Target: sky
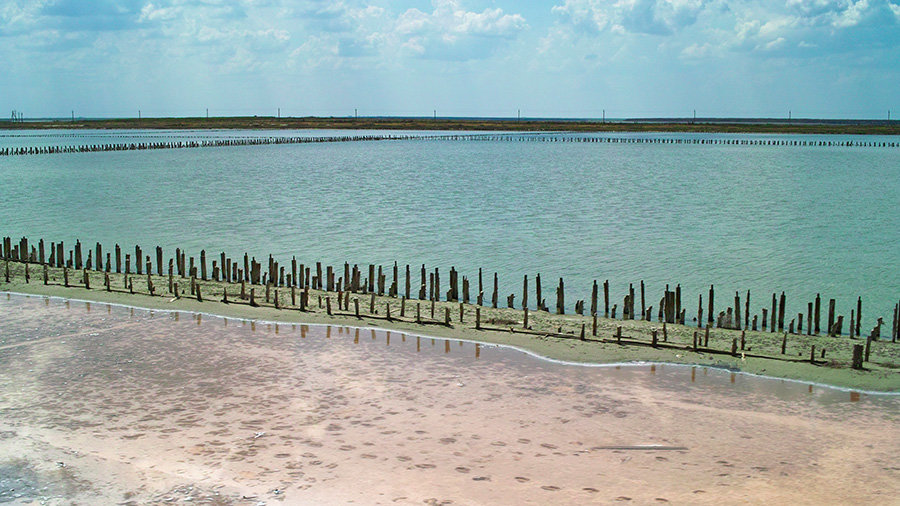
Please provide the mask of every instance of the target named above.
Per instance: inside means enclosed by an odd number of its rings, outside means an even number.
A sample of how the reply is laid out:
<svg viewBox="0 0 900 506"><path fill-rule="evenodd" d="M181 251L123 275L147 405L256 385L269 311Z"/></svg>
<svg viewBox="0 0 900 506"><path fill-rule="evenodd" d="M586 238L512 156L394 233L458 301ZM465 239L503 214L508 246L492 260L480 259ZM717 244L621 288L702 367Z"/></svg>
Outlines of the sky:
<svg viewBox="0 0 900 506"><path fill-rule="evenodd" d="M893 107L893 118L900 118L900 0L438 0L424 1L402 0L0 0L0 111L18 110L32 117L130 117L205 116L266 115L309 116L420 116L537 117L591 118L676 117L786 117L883 119Z"/></svg>

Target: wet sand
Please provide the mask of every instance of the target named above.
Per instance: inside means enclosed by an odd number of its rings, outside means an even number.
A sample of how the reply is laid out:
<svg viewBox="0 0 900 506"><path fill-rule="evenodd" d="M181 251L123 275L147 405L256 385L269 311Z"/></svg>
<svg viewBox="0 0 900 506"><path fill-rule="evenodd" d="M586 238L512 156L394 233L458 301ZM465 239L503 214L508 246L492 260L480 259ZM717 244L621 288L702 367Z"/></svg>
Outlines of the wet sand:
<svg viewBox="0 0 900 506"><path fill-rule="evenodd" d="M99 504L401 504L768 503L897 503L900 479L900 397L855 393L698 367L675 366L579 367L541 361L515 350L376 330L253 322L86 303L12 296L0 301L0 501Z"/></svg>

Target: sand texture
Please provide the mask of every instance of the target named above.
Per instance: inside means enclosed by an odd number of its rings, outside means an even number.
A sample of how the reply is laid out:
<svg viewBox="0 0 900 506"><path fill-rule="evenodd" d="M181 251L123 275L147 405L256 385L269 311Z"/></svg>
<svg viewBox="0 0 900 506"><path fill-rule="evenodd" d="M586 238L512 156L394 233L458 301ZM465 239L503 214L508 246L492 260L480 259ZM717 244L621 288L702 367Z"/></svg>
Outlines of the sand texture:
<svg viewBox="0 0 900 506"><path fill-rule="evenodd" d="M847 392L696 367L649 365L634 367L578 367L545 362L513 350L370 329L259 323L184 313L151 312L91 303L3 296L0 305L0 502L68 504L517 504L657 503L754 504L897 503L900 398Z"/></svg>

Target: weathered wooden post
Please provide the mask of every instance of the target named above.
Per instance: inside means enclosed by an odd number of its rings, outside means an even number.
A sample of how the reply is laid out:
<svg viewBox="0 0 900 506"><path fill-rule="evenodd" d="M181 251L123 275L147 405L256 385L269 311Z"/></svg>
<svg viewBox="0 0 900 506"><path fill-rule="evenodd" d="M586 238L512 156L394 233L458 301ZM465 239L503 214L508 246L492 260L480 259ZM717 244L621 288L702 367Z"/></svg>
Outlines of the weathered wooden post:
<svg viewBox="0 0 900 506"><path fill-rule="evenodd" d="M407 298L408 297L404 296L400 298L402 299L401 300L400 317L405 317L405 305Z"/></svg>
<svg viewBox="0 0 900 506"><path fill-rule="evenodd" d="M857 336L858 334L859 336L861 327L860 328L861 318L861 297L862 296L858 297L856 315L856 329L855 329Z"/></svg>
<svg viewBox="0 0 900 506"><path fill-rule="evenodd" d="M778 311L777 302L777 294L773 292L772 297L771 322L771 332L776 332L777 318Z"/></svg>
<svg viewBox="0 0 900 506"><path fill-rule="evenodd" d="M528 277L526 273L523 278L523 288L522 305L523 309L527 308L528 300Z"/></svg>
<svg viewBox="0 0 900 506"><path fill-rule="evenodd" d="M498 305L498 273L494 272L494 277L493 291L492 300L492 307L497 309Z"/></svg>
<svg viewBox="0 0 900 506"><path fill-rule="evenodd" d="M360 298L356 297L353 299L355 310L355 315L358 319L361 318L360 314L359 303L359 299Z"/></svg>
<svg viewBox="0 0 900 506"><path fill-rule="evenodd" d="M142 269L142 261L143 257L141 247L137 245L135 247L135 257L134 255L136 273L139 275L143 274Z"/></svg>
<svg viewBox="0 0 900 506"><path fill-rule="evenodd" d="M651 330L652 340L651 339L651 344L654 348L657 347L658 343L658 332L657 330L654 326Z"/></svg>
<svg viewBox="0 0 900 506"><path fill-rule="evenodd" d="M813 303L809 302L807 306L807 335L812 335L813 323Z"/></svg>
<svg viewBox="0 0 900 506"><path fill-rule="evenodd" d="M785 298L785 292L783 291L780 296L779 313L779 332L782 332L784 328L784 322L786 305Z"/></svg>
<svg viewBox="0 0 900 506"><path fill-rule="evenodd" d="M77 270L81 270L83 265L82 262L82 250L80 240L76 240L76 243L74 249L74 268ZM27 247L22 249L20 255L23 260L27 261Z"/></svg>
<svg viewBox="0 0 900 506"><path fill-rule="evenodd" d="M326 311L327 315L331 316L332 315L331 302L331 298L327 296L325 297L326 305ZM251 301L252 299L253 293L253 289L251 287Z"/></svg>
<svg viewBox="0 0 900 506"><path fill-rule="evenodd" d="M258 303L255 300L255 288L251 285L250 292L249 305L253 307L258 307ZM330 309L330 304L328 312L329 316L331 314ZM244 286L242 282L242 291Z"/></svg>
<svg viewBox="0 0 900 506"><path fill-rule="evenodd" d="M156 253L157 273L159 276L163 276L163 251L160 246L156 246ZM98 262L100 257L99 254L100 253L99 246L98 242Z"/></svg>
<svg viewBox="0 0 900 506"><path fill-rule="evenodd" d="M410 299L411 283L410 268L409 264L406 264L405 271L406 276L405 277L405 286L404 299Z"/></svg>
<svg viewBox="0 0 900 506"><path fill-rule="evenodd" d="M480 330L481 328L481 323L480 325L481 319L481 308L480 306L476 306L476 324L475 328Z"/></svg>
<svg viewBox="0 0 900 506"><path fill-rule="evenodd" d="M817 336L820 332L820 303L821 301L819 292L817 293L814 306L814 332Z"/></svg>
<svg viewBox="0 0 900 506"><path fill-rule="evenodd" d="M617 325L616 333L614 337L617 339L617 343L621 345L622 331L622 327L621 325Z"/></svg>
<svg viewBox="0 0 900 506"><path fill-rule="evenodd" d="M564 284L563 279L561 276L559 280L559 285L557 291L557 314L561 315L565 313L564 304Z"/></svg>
<svg viewBox="0 0 900 506"><path fill-rule="evenodd" d="M446 306L445 307L445 325L449 327L450 326L451 326L450 312L450 308Z"/></svg>
<svg viewBox="0 0 900 506"><path fill-rule="evenodd" d="M835 311L836 299L830 299L828 309L828 325L826 329L830 336L834 337L831 333L834 325L835 317Z"/></svg>
<svg viewBox="0 0 900 506"><path fill-rule="evenodd" d="M863 369L863 363L864 345L860 344L853 345L852 362L852 368L858 370Z"/></svg>
<svg viewBox="0 0 900 506"><path fill-rule="evenodd" d="M605 309L604 313L606 318L609 318L610 312L609 299L610 301L609 294L609 281L605 279L604 284L604 307Z"/></svg>
<svg viewBox="0 0 900 506"><path fill-rule="evenodd" d="M710 326L708 325L705 330L704 343L704 347L708 349L709 344L710 330Z"/></svg>
<svg viewBox="0 0 900 506"><path fill-rule="evenodd" d="M646 313L645 292L645 288L644 281L640 280L641 303L641 314L643 318ZM595 292L596 290L596 280L595 282Z"/></svg>
<svg viewBox="0 0 900 506"><path fill-rule="evenodd" d="M462 303L459 303L459 320L460 324L464 324L464 303L460 302Z"/></svg>
<svg viewBox="0 0 900 506"><path fill-rule="evenodd" d="M386 320L388 321L392 321L390 309L390 303L386 301L385 304L385 310Z"/></svg>
<svg viewBox="0 0 900 506"><path fill-rule="evenodd" d="M735 304L734 313L734 329L739 330L741 329L741 323L740 302L740 298L739 293L736 290L734 300Z"/></svg>
<svg viewBox="0 0 900 506"><path fill-rule="evenodd" d="M810 359L810 363L815 364L815 345L811 345Z"/></svg>
<svg viewBox="0 0 900 506"><path fill-rule="evenodd" d="M229 303L227 295L227 286L223 286L223 297L221 301L222 302L226 304L228 304Z"/></svg>
<svg viewBox="0 0 900 506"><path fill-rule="evenodd" d="M698 331L694 330L693 333L692 350L697 351L698 349L698 339L699 341Z"/></svg>
<svg viewBox="0 0 900 506"><path fill-rule="evenodd" d="M47 264L42 264L42 277L43 283L44 285L48 285L49 281L48 268Z"/></svg>
<svg viewBox="0 0 900 506"><path fill-rule="evenodd" d="M784 333L781 347L781 353L782 355L786 354L786 353L787 333Z"/></svg>
<svg viewBox="0 0 900 506"><path fill-rule="evenodd" d="M68 278L68 267L64 266L63 266L64 286L65 287L69 287ZM8 272L8 261L7 263L7 274Z"/></svg>
<svg viewBox="0 0 900 506"><path fill-rule="evenodd" d="M741 351L745 351L746 337L746 329L745 329L741 331L740 342L740 347Z"/></svg>
<svg viewBox="0 0 900 506"><path fill-rule="evenodd" d="M746 298L745 303L745 311L744 315L745 315L744 327L745 329L749 327L750 309L750 290L747 290Z"/></svg>
<svg viewBox="0 0 900 506"><path fill-rule="evenodd" d="M733 338L732 340L731 353L732 356L736 356L737 354L737 338Z"/></svg>
<svg viewBox="0 0 900 506"><path fill-rule="evenodd" d="M104 275L104 284L107 292L111 292L111 286L109 274L105 272Z"/></svg>
<svg viewBox="0 0 900 506"><path fill-rule="evenodd" d="M596 313L592 315L592 336L597 336L598 318L598 317Z"/></svg>
<svg viewBox="0 0 900 506"><path fill-rule="evenodd" d="M196 298L198 302L202 302L203 300L202 298L200 285L198 282L195 287ZM130 283L130 288L132 288L131 285Z"/></svg>
<svg viewBox="0 0 900 506"><path fill-rule="evenodd" d="M849 331L849 338L852 339L854 338L855 324L855 311L851 310L850 322Z"/></svg>
<svg viewBox="0 0 900 506"><path fill-rule="evenodd" d="M703 305L702 292L698 298L698 305L697 322L698 328L703 328Z"/></svg>
<svg viewBox="0 0 900 506"><path fill-rule="evenodd" d="M708 325L713 325L715 321L714 304L714 286L710 285L709 293L708 308Z"/></svg>
<svg viewBox="0 0 900 506"><path fill-rule="evenodd" d="M375 314L375 294L373 291L370 295L370 306L369 310L370 314Z"/></svg>

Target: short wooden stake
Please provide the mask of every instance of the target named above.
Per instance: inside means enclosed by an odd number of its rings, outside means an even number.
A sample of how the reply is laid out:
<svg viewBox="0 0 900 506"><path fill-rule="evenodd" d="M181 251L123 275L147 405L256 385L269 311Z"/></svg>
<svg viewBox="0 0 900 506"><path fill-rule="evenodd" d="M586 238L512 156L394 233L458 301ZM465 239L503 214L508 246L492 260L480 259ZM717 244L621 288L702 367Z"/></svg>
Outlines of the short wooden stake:
<svg viewBox="0 0 900 506"><path fill-rule="evenodd" d="M709 344L710 330L708 325L705 329L704 343L703 347L708 348Z"/></svg>
<svg viewBox="0 0 900 506"><path fill-rule="evenodd" d="M385 312L387 321L391 321L390 304L391 303L387 302L385 304Z"/></svg>
<svg viewBox="0 0 900 506"><path fill-rule="evenodd" d="M742 330L740 340L740 348L743 352L745 350L746 334L746 330Z"/></svg>
<svg viewBox="0 0 900 506"><path fill-rule="evenodd" d="M67 267L63 267L64 283L64 287L68 287L69 286L68 277L68 269ZM7 271L8 269L8 261L7 263Z"/></svg>
<svg viewBox="0 0 900 506"><path fill-rule="evenodd" d="M280 309L280 305L279 296L278 289L274 290L274 305L275 309Z"/></svg>
<svg viewBox="0 0 900 506"><path fill-rule="evenodd" d="M593 314L592 321L592 334L593 336L597 336L598 319L596 312Z"/></svg>
<svg viewBox="0 0 900 506"><path fill-rule="evenodd" d="M449 307L445 307L445 325L450 326L451 326L450 312L450 308Z"/></svg>
<svg viewBox="0 0 900 506"><path fill-rule="evenodd" d="M616 331L616 333L614 337L617 339L617 343L621 344L622 332L622 326L618 324Z"/></svg>
<svg viewBox="0 0 900 506"><path fill-rule="evenodd" d="M815 345L811 345L810 362L810 363L815 363Z"/></svg>
<svg viewBox="0 0 900 506"><path fill-rule="evenodd" d="M582 323L581 330L580 338L583 342L584 341L586 340L586 336L585 332L586 324Z"/></svg>
<svg viewBox="0 0 900 506"><path fill-rule="evenodd" d="M226 304L228 304L227 287L223 287L223 295L222 302Z"/></svg>
<svg viewBox="0 0 900 506"><path fill-rule="evenodd" d="M197 301L200 302L202 302L203 301L201 293L200 284L198 283L195 288Z"/></svg>
<svg viewBox="0 0 900 506"><path fill-rule="evenodd" d="M738 355L737 354L737 338L733 338L732 342L731 353L734 356Z"/></svg>
<svg viewBox="0 0 900 506"><path fill-rule="evenodd" d="M251 287L250 290L250 296L249 305L253 307L258 307L258 303L255 300L255 287ZM328 313L330 316L330 309Z"/></svg>
<svg viewBox="0 0 900 506"><path fill-rule="evenodd" d="M852 363L852 368L860 371L863 367L863 360L864 346L861 344L856 344L853 346Z"/></svg>
<svg viewBox="0 0 900 506"><path fill-rule="evenodd" d="M417 301L416 308L416 323L421 323L421 303Z"/></svg>
<svg viewBox="0 0 900 506"><path fill-rule="evenodd" d="M358 298L354 298L353 301L354 301L355 313L356 317L360 319L359 300Z"/></svg>
<svg viewBox="0 0 900 506"><path fill-rule="evenodd" d="M325 297L327 315L332 316L331 301L330 297ZM251 292L252 294L252 289Z"/></svg>
<svg viewBox="0 0 900 506"><path fill-rule="evenodd" d="M460 324L464 323L464 305L463 303L459 303L459 320Z"/></svg>
<svg viewBox="0 0 900 506"><path fill-rule="evenodd" d="M475 328L477 329L481 329L481 323L480 325L481 319L481 313L480 306L476 306L476 324Z"/></svg>
<svg viewBox="0 0 900 506"><path fill-rule="evenodd" d="M657 347L658 341L658 332L656 328L651 329L652 338L652 342L651 343L653 347Z"/></svg>
<svg viewBox="0 0 900 506"><path fill-rule="evenodd" d="M782 355L786 354L787 332L783 334L783 339L781 349L781 353Z"/></svg>
<svg viewBox="0 0 900 506"><path fill-rule="evenodd" d="M523 311L523 327L524 329L528 329L528 323L529 311L528 307L525 307Z"/></svg>

